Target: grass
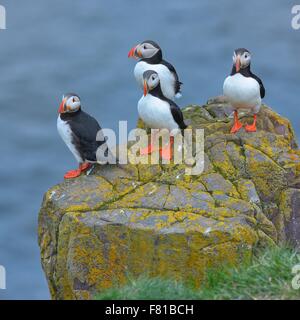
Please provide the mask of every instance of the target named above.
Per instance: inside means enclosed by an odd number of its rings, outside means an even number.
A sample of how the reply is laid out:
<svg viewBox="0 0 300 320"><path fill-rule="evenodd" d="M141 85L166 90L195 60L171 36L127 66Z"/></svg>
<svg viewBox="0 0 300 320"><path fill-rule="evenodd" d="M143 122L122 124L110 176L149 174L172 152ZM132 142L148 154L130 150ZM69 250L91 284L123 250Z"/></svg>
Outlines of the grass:
<svg viewBox="0 0 300 320"><path fill-rule="evenodd" d="M293 265L300 264L300 256L292 249L285 247L277 247L267 249L263 251L259 251L250 263L241 265L235 268L225 267L209 270L203 284L199 290L180 282L168 279L154 278L143 276L136 279L129 277L126 286L110 288L95 297L98 300L121 300L125 299L132 300L140 299L145 300L153 299L158 300L174 300L181 299L185 300L198 299L212 300L217 299L284 299L300 299L300 289L296 290L292 288L291 283L294 276L292 272Z"/></svg>

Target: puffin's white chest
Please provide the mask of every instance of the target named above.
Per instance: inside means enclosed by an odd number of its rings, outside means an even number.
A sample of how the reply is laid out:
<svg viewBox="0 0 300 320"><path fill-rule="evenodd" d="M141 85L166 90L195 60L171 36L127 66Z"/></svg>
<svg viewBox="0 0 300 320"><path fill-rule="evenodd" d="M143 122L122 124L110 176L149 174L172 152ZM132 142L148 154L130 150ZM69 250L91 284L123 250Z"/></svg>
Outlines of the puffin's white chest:
<svg viewBox="0 0 300 320"><path fill-rule="evenodd" d="M141 88L143 88L143 73L148 70L152 70L157 72L159 76L160 80L161 88L164 95L166 97L173 100L175 96L175 79L174 75L165 65L159 64L149 64L143 61L141 61L136 64L134 71L134 75L137 81Z"/></svg>
<svg viewBox="0 0 300 320"><path fill-rule="evenodd" d="M138 112L141 119L145 122L148 127L155 129L162 129L166 128L170 131L179 128L177 124L174 120L170 110L170 106L167 102L160 99L149 94L145 97L143 96L138 103Z"/></svg>
<svg viewBox="0 0 300 320"><path fill-rule="evenodd" d="M83 160L80 155L72 141L72 132L69 124L61 119L60 115L59 114L57 121L57 128L58 132L65 143L76 159L79 163L83 162Z"/></svg>
<svg viewBox="0 0 300 320"><path fill-rule="evenodd" d="M256 109L260 107L261 103L260 91L260 87L257 81L250 77L245 77L239 73L235 74L235 75L227 77L225 80L223 88L224 95L226 96L235 108Z"/></svg>

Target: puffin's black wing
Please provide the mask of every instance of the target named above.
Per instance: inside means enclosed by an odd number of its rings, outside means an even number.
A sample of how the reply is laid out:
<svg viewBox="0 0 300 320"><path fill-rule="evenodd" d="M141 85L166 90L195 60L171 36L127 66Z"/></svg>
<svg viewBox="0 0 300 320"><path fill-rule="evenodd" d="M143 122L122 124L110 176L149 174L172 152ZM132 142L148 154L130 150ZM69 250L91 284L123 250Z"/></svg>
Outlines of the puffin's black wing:
<svg viewBox="0 0 300 320"><path fill-rule="evenodd" d="M181 92L181 88L182 82L179 81L179 78L177 73L173 65L168 62L164 60L162 60L161 63L162 64L166 66L174 76L175 78L175 92L176 94Z"/></svg>
<svg viewBox="0 0 300 320"><path fill-rule="evenodd" d="M259 83L260 89L260 94L261 98L264 98L265 96L265 90L262 80L254 74L253 73L251 74L252 78L253 78Z"/></svg>
<svg viewBox="0 0 300 320"><path fill-rule="evenodd" d="M71 128L73 136L73 142L77 148L81 155L84 160L93 161L97 161L96 154L98 147L105 143L105 140L101 141L96 141L97 135L101 128L97 121L92 117L86 113L80 110L80 114L75 118L69 121L69 124Z"/></svg>
<svg viewBox="0 0 300 320"><path fill-rule="evenodd" d="M171 113L172 113L173 118L178 125L181 130L183 130L187 128L187 126L184 121L183 115L181 110L173 101L169 100Z"/></svg>

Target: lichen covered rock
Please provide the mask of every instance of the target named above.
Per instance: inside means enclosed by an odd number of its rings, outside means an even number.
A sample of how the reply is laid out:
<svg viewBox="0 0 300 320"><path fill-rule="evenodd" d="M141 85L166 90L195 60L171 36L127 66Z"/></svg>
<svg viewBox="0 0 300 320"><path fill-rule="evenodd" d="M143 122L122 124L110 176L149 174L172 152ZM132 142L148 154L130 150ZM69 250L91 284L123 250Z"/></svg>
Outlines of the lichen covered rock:
<svg viewBox="0 0 300 320"><path fill-rule="evenodd" d="M99 166L89 175L66 181L50 189L45 195L39 217L39 240L42 263L53 299L91 299L95 293L116 284L124 283L127 276L136 276L146 273L151 276L173 277L200 285L207 268L227 263L235 264L250 258L255 247L271 245L287 240L299 247L300 241L300 154L290 122L264 105L258 117L258 133L240 132L234 135L229 133L233 121L228 117L232 111L229 105L221 98L211 99L204 107L190 106L184 109L184 116L193 128L205 128L205 168L202 174L195 176L184 175L184 165L149 165ZM251 118L244 115L243 122L251 122Z"/></svg>

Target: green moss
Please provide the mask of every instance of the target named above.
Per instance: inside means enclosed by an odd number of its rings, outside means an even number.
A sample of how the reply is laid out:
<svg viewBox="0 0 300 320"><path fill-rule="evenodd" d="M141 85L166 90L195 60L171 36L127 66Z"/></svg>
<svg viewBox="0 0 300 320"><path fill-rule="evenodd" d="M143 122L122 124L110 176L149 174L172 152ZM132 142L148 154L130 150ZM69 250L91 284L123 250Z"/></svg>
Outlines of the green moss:
<svg viewBox="0 0 300 320"><path fill-rule="evenodd" d="M284 247L281 248L275 247L273 248L261 251L247 263L244 263L235 268L229 267L215 268L210 270L206 274L205 280L200 290L186 283L159 278L152 278L148 276L143 276L137 279L133 278L129 278L125 286L114 287L103 292L94 297L99 300L146 299L168 300L203 299L228 299L235 300L248 299L252 300L265 299L300 299L300 290L296 290L292 288L291 283L293 276L291 272L293 266L300 263L300 260L294 250Z"/></svg>

